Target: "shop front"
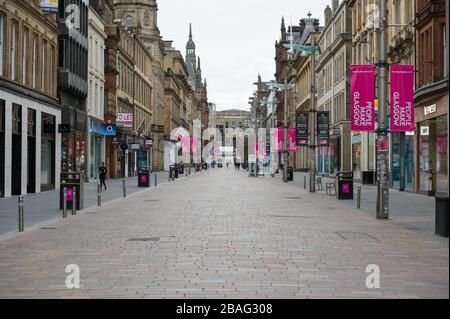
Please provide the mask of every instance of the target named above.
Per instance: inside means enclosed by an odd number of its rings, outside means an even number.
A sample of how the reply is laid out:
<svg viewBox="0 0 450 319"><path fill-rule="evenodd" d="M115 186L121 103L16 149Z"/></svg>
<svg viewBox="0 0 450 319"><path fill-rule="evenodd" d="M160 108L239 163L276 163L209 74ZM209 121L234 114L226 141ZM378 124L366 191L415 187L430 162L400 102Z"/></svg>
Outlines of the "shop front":
<svg viewBox="0 0 450 319"><path fill-rule="evenodd" d="M88 160L89 174L89 180L98 180L98 169L102 163L105 163L105 136L116 136L116 130L114 125L107 125L96 119L90 117L89 122L89 138L88 142L89 154Z"/></svg>
<svg viewBox="0 0 450 319"><path fill-rule="evenodd" d="M448 95L431 104L417 108L417 145L416 160L417 182L416 192L423 194L433 196L439 193L444 193L448 194Z"/></svg>
<svg viewBox="0 0 450 319"><path fill-rule="evenodd" d="M55 189L55 156L56 146L55 142L56 122L55 116L42 112L41 115L42 117L41 121L42 125L41 142L41 183L41 191L43 191Z"/></svg>
<svg viewBox="0 0 450 319"><path fill-rule="evenodd" d="M361 133L354 133L352 137L352 169L354 176L355 179L361 179L362 175L362 137Z"/></svg>
<svg viewBox="0 0 450 319"><path fill-rule="evenodd" d="M447 169L448 165L447 134L447 116L443 115L435 118L423 121L419 123L419 144L418 142L419 152L418 161L419 167L418 182L419 192L427 195L434 196L438 192L448 192L448 173Z"/></svg>
<svg viewBox="0 0 450 319"><path fill-rule="evenodd" d="M402 132L400 133L392 133L391 136L391 187L403 191L413 191L414 189L414 133Z"/></svg>

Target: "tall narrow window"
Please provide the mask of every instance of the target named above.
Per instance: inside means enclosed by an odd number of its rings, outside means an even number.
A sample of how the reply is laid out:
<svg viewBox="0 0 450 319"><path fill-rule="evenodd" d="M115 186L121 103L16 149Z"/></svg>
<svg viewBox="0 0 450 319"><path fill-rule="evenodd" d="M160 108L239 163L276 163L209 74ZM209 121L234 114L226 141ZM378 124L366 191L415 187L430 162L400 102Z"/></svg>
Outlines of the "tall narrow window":
<svg viewBox="0 0 450 319"><path fill-rule="evenodd" d="M50 47L49 66L49 86L48 91L50 95L56 95L55 89L57 85L56 83L55 74L55 67L56 69L55 63L56 59L55 52L56 51L54 46L52 44Z"/></svg>
<svg viewBox="0 0 450 319"><path fill-rule="evenodd" d="M47 81L46 72L46 57L47 59L46 53L47 43L44 39L42 42L41 57L41 89L44 93L45 92L46 86L46 79Z"/></svg>
<svg viewBox="0 0 450 319"><path fill-rule="evenodd" d="M125 27L130 28L132 25L132 17L129 15L128 15L125 20Z"/></svg>
<svg viewBox="0 0 450 319"><path fill-rule="evenodd" d="M3 72L4 56L4 41L5 19L3 14L1 12L0 15L0 76L3 76Z"/></svg>
<svg viewBox="0 0 450 319"><path fill-rule="evenodd" d="M32 86L35 90L36 88L36 83L37 65L38 61L37 60L37 36L35 35L33 36L32 45Z"/></svg>
<svg viewBox="0 0 450 319"><path fill-rule="evenodd" d="M446 35L446 26L447 25L443 24L442 29L443 40L442 51L443 70L443 76L446 77L448 76L448 58L446 52L447 54L447 44L448 46Z"/></svg>
<svg viewBox="0 0 450 319"><path fill-rule="evenodd" d="M12 80L16 80L16 76L17 50L17 22L13 20L11 28L11 57L10 61L11 61L10 77Z"/></svg>
<svg viewBox="0 0 450 319"><path fill-rule="evenodd" d="M29 33L28 29L25 27L23 28L22 47L22 82L23 84L27 84L27 79L26 79L28 72L28 49Z"/></svg>

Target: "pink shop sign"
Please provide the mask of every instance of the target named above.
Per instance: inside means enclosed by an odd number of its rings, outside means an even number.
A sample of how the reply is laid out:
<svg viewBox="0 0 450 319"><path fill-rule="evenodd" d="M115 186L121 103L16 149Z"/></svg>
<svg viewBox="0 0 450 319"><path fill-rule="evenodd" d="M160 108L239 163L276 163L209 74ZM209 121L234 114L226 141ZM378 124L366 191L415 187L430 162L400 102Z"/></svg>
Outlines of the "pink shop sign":
<svg viewBox="0 0 450 319"><path fill-rule="evenodd" d="M351 127L351 131L366 131L371 132L375 130L375 112L374 99L375 101L374 90L375 86L374 79L374 65L351 65Z"/></svg>

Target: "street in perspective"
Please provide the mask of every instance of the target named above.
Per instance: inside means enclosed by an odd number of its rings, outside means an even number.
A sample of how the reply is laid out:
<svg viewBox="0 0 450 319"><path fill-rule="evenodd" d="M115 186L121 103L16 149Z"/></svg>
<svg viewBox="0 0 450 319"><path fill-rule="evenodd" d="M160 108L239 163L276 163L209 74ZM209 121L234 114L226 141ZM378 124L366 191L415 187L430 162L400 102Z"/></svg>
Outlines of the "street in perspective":
<svg viewBox="0 0 450 319"><path fill-rule="evenodd" d="M0 2L0 299L181 299L171 314L210 316L248 314L273 317L277 314L276 299L449 299L448 82L448 41L449 1L438 0L319 0L314 2L282 0L267 7L257 0L216 3L209 1L104 0L99 1L7 0ZM223 304L221 309L207 306L207 300L248 299L253 303ZM206 300L203 307L187 304L192 299Z"/></svg>

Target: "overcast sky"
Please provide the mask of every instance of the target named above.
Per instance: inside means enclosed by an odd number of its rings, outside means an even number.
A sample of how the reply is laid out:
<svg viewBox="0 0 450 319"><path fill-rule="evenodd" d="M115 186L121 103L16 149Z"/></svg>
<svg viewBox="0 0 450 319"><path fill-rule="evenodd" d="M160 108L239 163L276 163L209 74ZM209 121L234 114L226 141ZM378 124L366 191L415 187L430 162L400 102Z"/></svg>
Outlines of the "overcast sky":
<svg viewBox="0 0 450 319"><path fill-rule="evenodd" d="M285 15L286 25L289 25L291 15L293 24L298 25L300 18L306 18L310 9L313 18L319 18L321 26L324 21L323 13L327 4L331 5L331 0L226 0L158 0L158 25L164 40L174 40L173 45L185 55L185 47L188 39L189 21L193 24L193 36L196 46L196 54L201 57L202 75L207 78L209 101L217 104L218 111L230 108L249 109L248 100L255 88L253 84L256 80L259 72L265 81L273 80L275 71L275 42L280 36L281 17Z"/></svg>

